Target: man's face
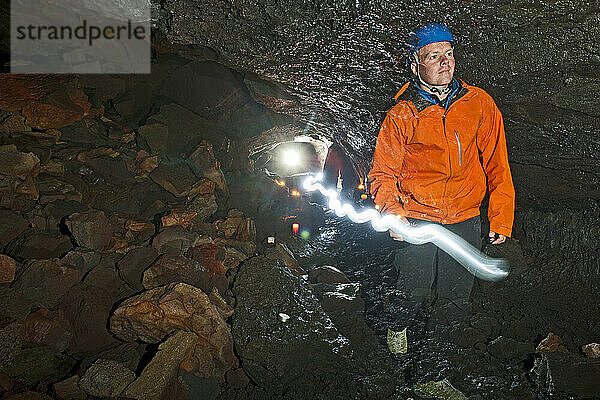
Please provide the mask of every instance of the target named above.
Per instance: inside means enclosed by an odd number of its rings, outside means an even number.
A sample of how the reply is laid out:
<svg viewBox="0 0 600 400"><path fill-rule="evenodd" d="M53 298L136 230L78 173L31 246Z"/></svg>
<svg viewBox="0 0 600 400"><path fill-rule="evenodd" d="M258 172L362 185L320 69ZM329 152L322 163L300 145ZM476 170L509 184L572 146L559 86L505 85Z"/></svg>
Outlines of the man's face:
<svg viewBox="0 0 600 400"><path fill-rule="evenodd" d="M425 82L430 85L439 86L444 86L449 84L452 80L455 67L455 62L453 48L450 42L433 42L419 49L419 66L416 61L411 63L411 68L413 73L417 74L417 67L421 78Z"/></svg>

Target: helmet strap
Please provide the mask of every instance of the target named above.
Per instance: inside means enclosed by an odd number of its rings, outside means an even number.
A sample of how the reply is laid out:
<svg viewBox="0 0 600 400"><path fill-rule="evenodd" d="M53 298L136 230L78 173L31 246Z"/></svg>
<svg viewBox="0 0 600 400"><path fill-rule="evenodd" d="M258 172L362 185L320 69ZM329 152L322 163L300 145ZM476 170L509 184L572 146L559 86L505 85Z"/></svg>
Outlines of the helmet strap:
<svg viewBox="0 0 600 400"><path fill-rule="evenodd" d="M441 88L427 83L421 78L419 70L419 65L423 65L423 64L419 62L418 55L416 51L414 55L414 56L416 64L417 64L417 74L416 74L420 84L426 87L430 91L435 94L443 95L448 94L451 90L451 85L449 84L445 86L447 87Z"/></svg>

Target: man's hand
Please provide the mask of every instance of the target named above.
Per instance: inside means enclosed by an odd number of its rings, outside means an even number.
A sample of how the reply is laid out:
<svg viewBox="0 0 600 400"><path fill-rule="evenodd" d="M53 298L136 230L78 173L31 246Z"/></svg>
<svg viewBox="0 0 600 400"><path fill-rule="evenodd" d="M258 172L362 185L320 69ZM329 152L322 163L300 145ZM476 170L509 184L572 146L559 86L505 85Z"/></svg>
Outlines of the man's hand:
<svg viewBox="0 0 600 400"><path fill-rule="evenodd" d="M404 241L403 237L390 229L389 232L390 237L395 240L400 241ZM400 217L398 218L400 222L406 224L406 225L410 225L409 221L404 217Z"/></svg>
<svg viewBox="0 0 600 400"><path fill-rule="evenodd" d="M493 244L494 245L504 243L506 240L506 236L501 234L498 234L492 231L490 231L489 233L489 237L492 245Z"/></svg>

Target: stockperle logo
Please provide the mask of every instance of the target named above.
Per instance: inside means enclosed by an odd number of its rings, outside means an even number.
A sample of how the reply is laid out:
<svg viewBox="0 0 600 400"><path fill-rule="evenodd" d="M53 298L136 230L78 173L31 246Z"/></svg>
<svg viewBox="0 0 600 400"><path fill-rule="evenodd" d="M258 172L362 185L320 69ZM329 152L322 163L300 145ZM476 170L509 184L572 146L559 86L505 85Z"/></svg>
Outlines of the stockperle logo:
<svg viewBox="0 0 600 400"><path fill-rule="evenodd" d="M115 2L103 0L11 0L11 50L10 73L150 73L150 0L129 0L125 2Z"/></svg>

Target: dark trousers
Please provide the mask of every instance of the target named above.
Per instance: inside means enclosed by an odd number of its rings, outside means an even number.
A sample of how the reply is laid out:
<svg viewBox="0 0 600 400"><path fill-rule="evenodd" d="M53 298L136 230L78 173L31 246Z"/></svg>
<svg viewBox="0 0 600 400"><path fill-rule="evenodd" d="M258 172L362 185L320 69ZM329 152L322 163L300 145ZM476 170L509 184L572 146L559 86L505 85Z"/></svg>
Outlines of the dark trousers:
<svg viewBox="0 0 600 400"><path fill-rule="evenodd" d="M396 250L394 264L398 273L397 288L406 294L406 308L409 312L418 310L424 305L443 311L444 317L450 322L458 320L462 321L466 313L466 307L473 284L475 278L469 272L444 252L431 243L420 245L413 245L406 242L400 242L400 248ZM481 228L480 215L459 223L442 225L447 229L457 234L477 248L481 249ZM408 219L414 225L432 222Z"/></svg>

